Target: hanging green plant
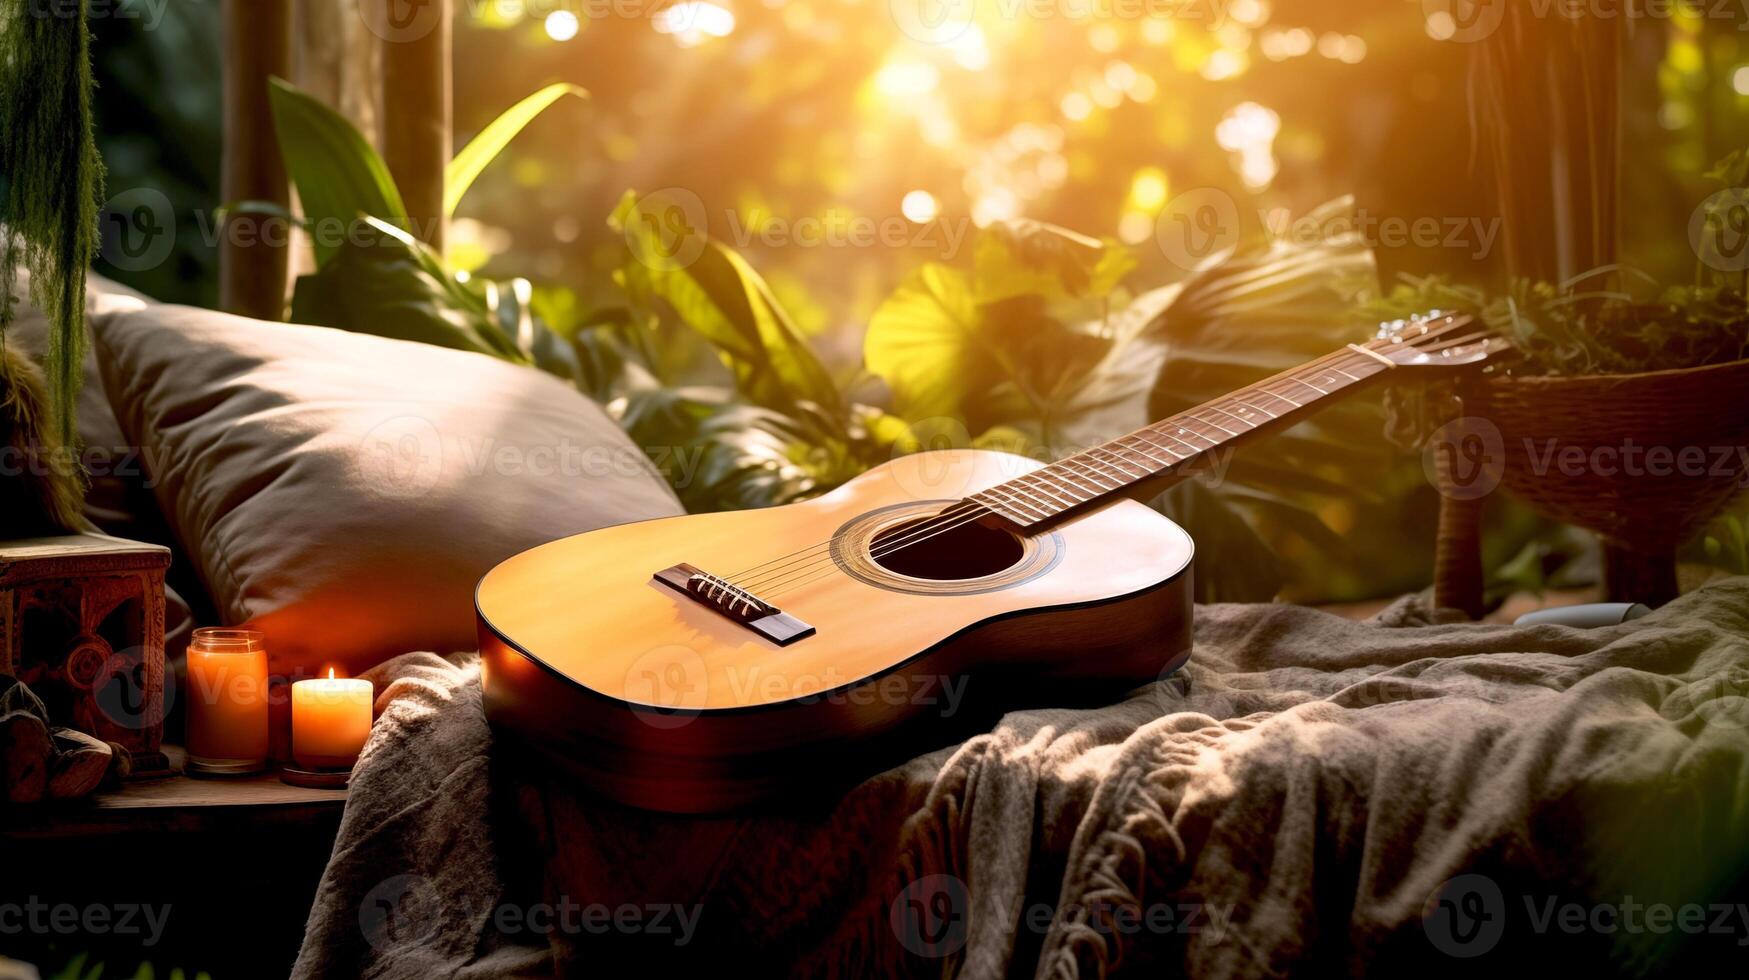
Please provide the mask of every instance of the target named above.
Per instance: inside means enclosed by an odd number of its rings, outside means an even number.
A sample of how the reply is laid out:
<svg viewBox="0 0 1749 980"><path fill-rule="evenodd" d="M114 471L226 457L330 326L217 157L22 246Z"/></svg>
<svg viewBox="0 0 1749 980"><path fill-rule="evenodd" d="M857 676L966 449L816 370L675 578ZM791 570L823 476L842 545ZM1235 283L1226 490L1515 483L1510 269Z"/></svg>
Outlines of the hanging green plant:
<svg viewBox="0 0 1749 980"><path fill-rule="evenodd" d="M0 224L6 228L0 247L0 343L13 316L19 267L29 269L31 299L46 313L50 326L46 365L56 428L64 444L76 439L74 403L81 379L86 334L84 328L85 274L98 248L98 213L104 169L94 141L91 106L92 79L85 3L44 5L22 0L0 0L0 134Z"/></svg>

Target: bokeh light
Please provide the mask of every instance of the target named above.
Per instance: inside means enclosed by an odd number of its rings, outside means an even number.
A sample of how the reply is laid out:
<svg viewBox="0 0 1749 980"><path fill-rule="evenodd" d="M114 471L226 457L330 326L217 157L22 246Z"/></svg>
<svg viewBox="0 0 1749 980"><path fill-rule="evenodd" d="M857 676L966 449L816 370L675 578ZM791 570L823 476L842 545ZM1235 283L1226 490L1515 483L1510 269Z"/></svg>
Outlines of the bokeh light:
<svg viewBox="0 0 1749 980"><path fill-rule="evenodd" d="M548 14L544 22L544 29L547 35L554 41L563 42L571 40L576 37L580 29L580 22L576 14L567 10L557 10Z"/></svg>

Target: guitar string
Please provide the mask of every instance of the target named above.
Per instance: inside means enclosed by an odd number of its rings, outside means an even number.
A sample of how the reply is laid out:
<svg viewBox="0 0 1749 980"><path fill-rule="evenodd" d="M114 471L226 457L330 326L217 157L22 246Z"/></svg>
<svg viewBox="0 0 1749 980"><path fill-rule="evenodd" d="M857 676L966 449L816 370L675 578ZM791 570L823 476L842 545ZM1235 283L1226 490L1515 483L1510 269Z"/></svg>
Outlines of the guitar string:
<svg viewBox="0 0 1749 980"><path fill-rule="evenodd" d="M983 520L983 515L995 513L991 507L980 501L977 508L965 513L944 513L931 523L926 523L921 527L915 528L895 541L882 542L871 551L871 558L877 560L902 549L911 547L950 531L977 520ZM1135 457L1145 458L1152 464L1159 462L1158 458L1151 457L1144 451L1135 450L1132 446L1123 446L1123 441L1133 436L1139 436L1140 430L1128 436L1122 436L1109 443L1094 448L1083 453L1076 453L1073 458L1090 453L1094 450L1103 450L1105 454L1117 459L1118 463L1132 469L1142 469L1142 476L1128 472L1109 462L1105 462L1089 455L1092 461L1110 471L1102 475L1106 479L1112 479L1111 473L1119 477L1119 484L1110 488L1100 488L1099 496L1132 481L1152 478L1164 471L1151 471L1151 469L1145 469L1118 454L1118 451L1104 450L1104 447L1113 444L1118 444L1118 448ZM813 562L806 562L800 567L775 577L769 574L759 577L757 587L750 583L742 588L756 588L767 595L777 595L777 590L790 591L800 584L805 584L820 576L807 576L810 570L819 569L820 563L824 562L824 556L817 556ZM1219 404L1224 401L1231 401L1243 404L1237 400L1239 394L1266 394L1281 399L1297 406L1301 404L1269 390L1268 387L1274 383L1284 383L1284 381L1298 381L1298 383L1306 383L1300 378L1280 378L1280 380L1267 381L1243 389L1238 392L1230 392L1230 395L1223 395L1223 399L1217 399L1190 411L1201 411L1212 408L1216 411L1221 411ZM1210 437L1203 434L1192 434L1196 438L1209 443L1210 450L1223 443L1227 436L1236 436L1219 425L1204 418L1196 418L1187 413L1182 417L1186 423L1199 423L1208 429L1215 429L1223 433L1223 437ZM1187 446L1193 451L1184 457L1175 458L1174 462L1167 463L1167 469L1182 462L1197 457L1207 450L1198 450L1194 444L1174 436L1170 436L1156 429L1155 436L1164 436ZM1309 367L1318 366L1331 367L1333 360L1341 359L1344 353L1353 353L1351 352L1334 352L1301 365L1294 373L1300 373ZM1070 506L1087 500L1075 500L1073 493L1058 493L1059 500L1045 500L1048 506L1054 507L1064 500L1070 500ZM1159 443L1154 443L1148 439L1141 439L1146 443L1152 444L1162 450L1166 450L1173 455L1177 455L1174 450L1168 450ZM1093 465L1080 464L1086 471L1099 472ZM1028 502L1027 505L1044 513L1044 509ZM841 535L826 543L826 549L839 539ZM827 563L826 568L827 572L835 567L837 563ZM1315 390L1322 392L1322 388L1318 388L1313 385L1307 385ZM1180 425L1181 432L1189 432ZM794 565L797 560L792 560L788 565ZM1223 413L1237 418L1239 417L1230 413ZM1056 515L1046 513L1046 518ZM1357 380L1351 373L1350 380ZM1098 497L1088 497L1089 501ZM1337 373L1347 374L1344 370ZM1069 509L1069 507L1063 507L1063 509ZM1056 511L1057 514L1063 511Z"/></svg>
<svg viewBox="0 0 1749 980"><path fill-rule="evenodd" d="M1287 376L1268 379L1230 393L1182 414L1189 417L1190 413L1210 409L1240 421L1246 420L1219 407L1223 401L1232 401L1244 410L1262 411L1239 400L1239 396L1251 393L1264 393L1299 407L1300 404L1270 391L1269 387L1277 384L1298 383L1319 391L1322 398L1326 393L1299 377L1308 369L1317 366L1332 366L1326 363L1346 356L1358 354L1361 358L1360 364L1371 368L1373 358L1363 352L1358 352L1353 348L1345 348L1330 353L1282 373ZM821 544L803 548L738 573L726 581L744 590L753 590L755 581L762 583L756 587L771 594L772 584L784 582L783 590L787 592L800 585L815 580L820 576L806 577L798 581L794 579L797 574L805 574L809 568L817 565L822 558L818 557L794 572L772 577L773 570L743 584L739 582L748 572L760 570L781 562L780 568L794 565L804 557L812 553L816 555L823 549L828 549L845 536L841 533ZM871 558L877 559L920 543L973 521L980 520L987 515L996 513L986 504L981 503L960 513L969 514L956 522L952 516L961 501L945 510L936 518L921 525L894 542L887 542L871 551ZM1189 442L1156 430L1151 425L1143 429L1066 458L1058 463L1064 463L1079 456L1088 455L1096 450L1103 450L1105 454L1117 459L1121 465L1136 468L1135 464L1126 460L1116 452L1105 450L1105 446L1117 446L1119 450L1156 462L1148 453L1121 444L1126 440L1138 437L1142 431L1151 431L1191 448L1193 454L1167 464L1167 469L1209 450L1198 450ZM1453 315L1442 327L1431 330L1424 329L1422 334L1415 338L1416 345L1423 342L1437 342L1453 331L1469 324L1469 318ZM1123 482L1118 483L1119 488L1127 482L1147 479L1161 474L1144 471L1144 475L1140 477L1129 474L1107 462L1095 461L1098 465L1118 474ZM1223 432L1230 437L1236 435L1205 419L1191 417L1186 419ZM1196 437L1210 443L1210 450L1226 440L1212 440L1202 434ZM1172 450L1144 438L1145 443L1174 454ZM1475 338L1467 337L1447 346L1457 346ZM1090 472L1099 473L1091 465L1077 464ZM1095 499L1114 488L1100 488L1100 494L1087 500ZM1339 369L1335 369L1355 381L1360 380ZM826 571L830 572L837 565L833 563L826 566ZM1072 507L1086 501L1071 502ZM1073 494L1061 495L1073 500ZM1046 501L1051 506L1055 506L1056 501ZM1376 340L1366 345L1369 350ZM1178 432L1187 432L1181 425ZM1394 342L1402 342L1399 335ZM1044 511L1040 508L1031 507L1036 510ZM1100 474L1109 479L1109 475ZM1047 514L1047 518L1055 515Z"/></svg>
<svg viewBox="0 0 1749 980"><path fill-rule="evenodd" d="M777 562L783 561L787 558L793 558L793 560L784 562L784 566L792 565L802 559L794 556L806 556L810 553L816 552L821 548L829 547L842 539L845 535L841 534L835 536L826 543L809 546L787 555L781 556L768 562L739 573L732 577L740 587L751 588L757 583L764 588L774 581L771 572L766 572L751 579L744 579L748 571L757 571ZM882 542L883 546L893 550L882 551L878 557L891 553L899 547L908 547L912 544L919 543L927 538L921 538L917 536L933 529L927 524L913 529L897 541ZM1211 402L1190 411L1199 411L1205 408L1214 407L1219 400L1230 398L1235 398L1241 393L1254 390L1269 394L1273 397L1281 397L1267 391L1264 386L1277 383L1282 383L1294 379L1278 378L1268 380L1238 391L1229 393L1221 398ZM942 533L966 523L962 520L954 519L964 515L951 512L966 500L961 500L954 503L932 520L939 522L953 522L944 527L940 527L940 523L936 524L941 529L936 533ZM1293 370L1295 374L1303 370L1352 352L1344 350L1330 353L1311 362L1306 363ZM1197 449L1192 443L1170 436L1165 436L1192 449L1191 455L1174 461L1170 466L1192 458L1209 450L1203 449ZM1140 479L1147 479L1148 476L1137 477L1132 474L1127 474L1108 463L1099 463L1119 475L1125 483ZM1104 444L1100 447L1092 447L1088 450L1065 458L1062 462L1101 448L1105 445L1110 445L1136 435L1143 430L1137 430L1137 433L1131 433L1118 439ZM983 511L972 519L980 519L985 515L997 513L986 504L978 503L976 509ZM1210 448L1220 445L1222 440L1213 440L1206 436L1195 436L1210 444ZM1202 424L1211 428L1219 428L1204 420L1198 420ZM1125 461L1118 457L1121 462L1134 468L1135 464ZM1131 449L1127 450L1134 455L1145 455ZM1017 479L1022 479L1033 474L1026 474ZM1110 491L1102 490L1100 495ZM1117 455L1108 451L1107 455ZM778 576L778 580L787 576ZM1110 479L1110 475L1106 475L1106 479ZM1155 433L1160 436L1165 433ZM1290 400L1289 404L1296 404ZM1088 469L1092 467L1083 467ZM914 538L918 540L910 540Z"/></svg>
<svg viewBox="0 0 1749 980"><path fill-rule="evenodd" d="M1351 348L1340 351L1336 351L1283 373L1290 373L1295 377L1271 378L1231 393L1223 398L1214 400L1190 411L1200 411L1205 408L1211 408L1237 420L1245 421L1238 416L1224 411L1216 406L1223 400L1231 398L1242 406L1258 411L1262 411L1237 400L1238 395L1256 392L1265 393L1300 407L1300 404L1268 391L1268 386L1281 382L1291 381L1305 385L1321 392L1320 398L1330 394L1306 382L1303 377L1298 376L1305 373L1306 369L1349 353L1357 353ZM1418 337L1418 341L1427 342L1432 349L1417 348L1426 353L1446 353L1451 349L1455 349L1472 342L1485 339L1487 335L1487 331L1469 335L1454 340L1449 338L1450 333L1469 324L1468 318L1453 317L1445 326ZM818 580L836 569L836 563L826 563L823 568L819 568L819 562L803 566L798 572L802 577L797 579L794 574L788 574L780 577L780 581L787 580L776 592L772 591L770 584L760 587L768 596L791 592L795 589ZM982 519L982 515L975 512L980 509L987 513L994 513L988 506L980 503L977 508L973 508L970 516L941 528L920 539L903 543L883 550L878 547L871 550L871 558L876 559L948 532L960 526ZM1141 480L1160 475L1164 470L1141 477L1136 477L1123 473L1108 463L1099 464L1117 472L1127 480ZM1378 359L1364 353L1360 353L1361 360L1356 363L1360 366L1371 368L1374 363ZM1326 366L1348 377L1351 383L1357 383L1372 375L1357 378L1347 372L1326 363ZM1121 444L1124 440L1136 435L1138 433L1132 433L1102 445ZM1202 424L1225 432L1226 430L1204 419L1194 419ZM1147 454L1125 447L1120 447L1131 453L1151 459ZM1133 467L1135 464L1125 461L1114 453L1107 451L1107 455L1112 455L1125 465ZM1186 457L1167 465L1168 469L1193 457ZM1211 447L1218 446L1221 442L1210 440L1205 436L1197 436L1211 443ZM815 573L811 575L807 574L810 567L815 568ZM1110 492L1110 488L1101 490L1100 495ZM1142 440L1159 448L1165 448L1146 440ZM1194 452L1193 456L1198 455L1207 450ZM1177 440L1188 446L1192 445L1182 440ZM1155 434L1164 435L1164 432L1156 432ZM1179 432L1186 431L1181 426ZM1087 500L1097 499L1097 497L1091 497ZM1151 430L1153 426L1143 428ZM1065 459L1074 459L1073 455ZM835 537L832 541L837 541L839 537ZM1081 504L1087 501L1076 501ZM1073 494L1067 496L1073 499ZM1176 438L1171 436L1165 436L1169 438ZM1266 411L1262 414L1268 415Z"/></svg>
<svg viewBox="0 0 1749 980"><path fill-rule="evenodd" d="M1293 377L1287 377L1267 379L1263 381L1231 393L1223 398L1216 399L1197 408L1190 411L1200 411L1206 408L1212 408L1216 411L1220 411L1236 419L1240 417L1225 412L1217 406L1222 401L1228 399L1236 399L1238 395L1250 392L1257 392L1269 394L1273 397L1279 398L1297 406L1300 403L1296 403L1291 400L1268 391L1268 386L1279 383L1292 382L1300 383L1317 390L1321 391L1320 397L1324 397L1327 393L1308 383L1301 378L1296 376L1303 373L1306 369L1330 360L1334 358L1338 358L1348 354L1358 353L1351 348L1349 348L1339 351L1333 352L1284 373L1294 375ZM1426 331L1421 335L1416 338L1416 342L1427 342L1436 349L1415 348L1425 353L1447 353L1449 350L1459 348L1464 345L1474 341L1484 340L1487 336L1489 332L1485 331L1460 338L1456 340L1449 340L1448 335L1456 330L1469 325L1471 321L1468 317L1454 316L1449 318L1447 323L1436 330ZM930 538L935 537L971 522L982 519L982 515L974 513L971 516L943 527L924 537L917 540L906 542L886 550L874 549L871 550L871 558L878 558L912 546ZM806 584L810 584L829 574L837 568L836 563L827 563L822 570L818 570L812 575L805 574L809 566L804 566L801 572L805 576L798 580L792 575L787 575L780 577L780 581L787 579L790 581L783 585L779 591L783 593L787 593ZM1113 470L1123 476L1127 480L1138 480L1151 478L1148 476L1135 477L1123 474L1121 470L1117 470L1108 463L1099 464ZM1360 353L1361 361L1357 363L1370 368L1376 359L1364 353ZM1107 445L1120 444L1125 440L1137 434L1136 432L1129 435L1124 436L1101 445ZM1226 430L1204 419L1195 419L1197 422L1219 430L1225 432ZM1106 455L1111 455L1117 458L1126 465L1131 466L1135 465L1125 461L1115 453L1107 451ZM1220 445L1222 442L1210 440L1205 436L1199 436L1197 437L1211 442L1211 448ZM1143 453L1139 453L1135 450L1119 446L1131 453L1137 455L1141 455L1145 458L1152 458ZM769 585L760 587L769 595L774 595L779 593L771 591L771 587ZM977 509L981 509L989 513L993 513L987 505L980 504ZM823 547L829 547L831 543L835 542L840 539L842 535L835 537ZM1355 378L1351 375L1348 376L1352 382L1357 382L1365 379L1361 378ZM1339 372L1347 376L1347 372L1337 369ZM1100 495L1111 491L1107 490L1102 490ZM1207 449L1193 454L1194 455L1199 455ZM1148 426L1143 429L1152 429L1154 426ZM1168 468L1177 464L1176 463L1168 464ZM817 566L818 562L810 563L813 566ZM1150 475L1155 476L1160 475L1158 472ZM1074 459L1073 455L1065 459ZM1088 498L1088 500L1096 499L1098 497ZM1246 403L1238 402L1241 406ZM1443 345L1439 345L1441 341L1444 341ZM1192 444L1183 442L1188 446ZM1179 431L1184 431L1181 426ZM1171 435L1166 438L1174 438ZM1190 457L1184 457L1187 461ZM1091 471L1092 467L1086 467ZM1185 416L1190 413L1184 413ZM1164 435L1164 433L1155 433ZM1182 442L1184 440L1175 440ZM1185 460L1181 460L1177 462L1182 462ZM809 549L803 549L804 552ZM1369 343L1368 348L1371 349ZM1101 447L1093 447L1097 449Z"/></svg>
<svg viewBox="0 0 1749 980"><path fill-rule="evenodd" d="M933 526L927 524L911 532L894 542L883 542L871 551L871 559L877 560L981 519L986 515L995 512L986 504L981 504L967 516L943 514ZM1199 450L1191 443L1157 430L1153 433L1177 441L1193 450L1192 454L1177 459L1158 472L1144 468L1111 450L1104 450L1105 454L1114 458L1123 466L1133 469L1143 469L1143 475L1139 476L1128 472L1111 463L1101 461L1089 456L1097 464L1116 474L1122 480L1117 487L1100 489L1099 497L1127 483L1148 479L1163 474L1165 470L1194 458L1210 450ZM773 578L769 574L762 577L757 589L768 596L790 591L819 578L818 573L810 576L809 572L820 570L825 557L821 556L788 573ZM1267 394L1297 406L1300 404L1268 390L1270 386L1280 383L1293 382L1306 385L1323 393L1317 386L1310 385L1301 377L1273 379L1251 386L1210 402L1191 411L1198 412L1209 409L1219 412L1221 402L1231 401L1239 406L1238 396L1245 394ZM1321 367L1335 369L1349 378L1351 382L1361 380L1334 367L1334 362L1340 361L1344 355L1353 355L1353 351L1338 351L1299 366L1293 373L1297 375L1304 373L1308 368ZM1220 446L1226 438L1237 435L1206 419L1189 417L1189 412L1180 417L1184 422L1198 424L1225 434L1220 439L1193 433L1192 437L1210 443L1210 449ZM1147 459L1153 464L1160 461L1136 449L1119 445L1119 449L1132 455ZM1140 431L1094 448L1119 444L1135 435L1139 435ZM1058 494L1063 499L1072 501L1070 506L1087 501L1076 500L1073 494ZM823 570L828 573L836 567L836 563L824 564ZM1370 367L1372 362L1363 360L1352 365ZM1099 473L1091 465L1079 464L1090 472ZM1090 450L1065 459L1072 459L1094 451ZM1055 507L1060 501L1046 501L1049 506ZM1142 439L1158 448L1166 449L1157 443ZM1106 480L1112 479L1111 474L1102 474ZM1240 418L1232 413L1222 412L1234 418ZM1189 432L1180 425L1178 431ZM1042 509L1029 505L1043 513ZM1097 495L1086 499L1097 499ZM1046 514L1047 518L1055 514Z"/></svg>
<svg viewBox="0 0 1749 980"><path fill-rule="evenodd" d="M795 573L780 576L776 582L769 581L765 584L758 587L765 597L774 597L781 594L788 594L799 588L817 581L830 575L837 567L836 562L826 562L822 564L823 559L806 564ZM892 547L883 549L879 547L871 550L870 559L877 560L896 552L922 543L922 542L949 532L957 528L976 521L982 519L982 515L975 514L940 528L922 538L914 540ZM1261 385L1240 390L1255 393L1273 394ZM1295 373L1304 368L1310 367L1332 356L1340 356L1342 352L1337 352L1333 355L1328 355L1324 358L1302 365L1300 369L1296 369ZM1142 477L1125 477L1132 480L1143 480L1163 474L1165 470ZM1199 411L1204 408L1215 407L1219 399L1216 399L1192 411ZM1356 362L1362 366L1370 366L1373 362L1362 355L1362 362ZM1204 420L1196 420L1213 428L1220 428ZM1186 460L1209 450L1202 450L1190 457L1185 457ZM1350 376L1351 382L1357 382L1362 379ZM980 505L984 511L990 512L988 507ZM1212 446L1219 446L1221 442L1213 442ZM1204 436L1197 437L1208 441L1208 437ZM1177 464L1168 464L1167 469ZM1121 441L1126 436L1112 442ZM1126 465L1134 466L1136 464L1126 463ZM1284 381L1297 379L1279 379ZM1231 395L1239 394L1242 392L1235 392ZM1101 464L1109 467L1111 464ZM1102 491L1102 494L1111 491ZM1352 350L1347 352L1353 354ZM1129 450L1134 454L1134 450ZM1271 381L1266 383L1275 383Z"/></svg>
<svg viewBox="0 0 1749 980"><path fill-rule="evenodd" d="M765 598L778 594L779 590L786 593L817 578L806 573L816 569L828 557L818 553L823 549L828 549L844 537L841 533L828 541L778 558L748 570L757 571L775 563L791 557L784 565L743 582L746 572L739 573L731 579L737 587L750 592L762 593ZM1193 444L1160 431L1153 433L1181 443L1196 451L1165 465L1169 469L1219 447L1228 438L1236 435L1207 420L1191 417L1191 413L1211 410L1237 418L1241 417L1222 411L1221 404L1230 403L1245 410L1263 412L1241 402L1240 397L1249 394L1265 394L1297 406L1301 404L1268 390L1273 386L1295 383L1321 390L1298 377L1280 377L1266 380L1229 393L1176 417L1225 433L1219 440L1197 434L1191 436L1211 444L1209 448L1198 450ZM876 560L914 546L995 513L988 505L980 503L963 511L959 510L960 500L936 517L913 529L895 541L883 542L871 550L870 558ZM1372 367L1374 361L1350 349L1344 348L1298 366L1285 373L1300 375L1313 368L1320 367L1336 370L1348 377L1350 383L1361 380L1334 366L1345 357L1360 358L1352 366ZM1120 444L1133 437L1138 438L1153 427L1149 426L1066 458L1056 465L1099 451L1118 460L1119 464L1136 469L1141 466L1104 447L1116 445L1120 451L1158 462L1146 453ZM1110 470L1126 483L1148 479L1163 474L1165 470L1154 472L1144 470L1141 476L1127 473L1110 463L1093 460L1096 464ZM775 572L804 560L813 552L813 560L790 572L773 576ZM1102 489L1092 500L1117 488ZM1169 453L1174 452L1156 443L1149 443ZM1091 472L1100 473L1091 466L1078 464ZM1114 478L1108 474L1098 474L1109 480ZM836 563L831 563L826 569L836 568ZM1181 424L1178 429L1181 433L1186 431ZM1066 499L1073 499L1073 495L1066 495Z"/></svg>
<svg viewBox="0 0 1749 980"><path fill-rule="evenodd" d="M841 539L843 535L836 535L827 542L821 544L809 545L790 553L776 557L765 562L742 570L726 577L730 581L740 582L745 580L747 584L752 584L753 580L746 580L746 576L754 572L760 572L768 567L780 562L787 564L792 563L784 561L786 560L812 552L822 547L826 547L836 542ZM1353 351L1346 349L1331 352L1316 359L1291 369L1292 373L1296 373L1330 359L1341 356L1345 354L1352 354ZM1258 383L1257 386L1261 386L1276 383L1284 382L1292 379L1278 378L1270 378ZM1231 392L1221 397L1226 398L1234 397L1241 392ZM1121 439L1130 437L1126 435L1114 441L1121 441ZM1189 443L1183 443L1186 445L1194 449L1196 448ZM1199 453L1204 450L1198 450ZM942 516L945 516L945 510Z"/></svg>

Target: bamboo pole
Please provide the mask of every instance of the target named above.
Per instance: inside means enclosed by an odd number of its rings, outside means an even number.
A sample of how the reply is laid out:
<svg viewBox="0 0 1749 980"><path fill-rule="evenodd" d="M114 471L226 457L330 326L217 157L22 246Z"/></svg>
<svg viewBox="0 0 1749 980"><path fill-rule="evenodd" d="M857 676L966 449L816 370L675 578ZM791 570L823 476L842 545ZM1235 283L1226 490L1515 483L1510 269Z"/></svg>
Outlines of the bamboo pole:
<svg viewBox="0 0 1749 980"><path fill-rule="evenodd" d="M221 170L222 202L264 201L288 208L290 200L289 182L274 132L268 98L268 77L289 75L292 0L223 0L223 136ZM284 316L287 291L290 229L282 219L234 213L223 222L219 248L220 272L220 307L227 311L260 319L279 320Z"/></svg>
<svg viewBox="0 0 1749 980"><path fill-rule="evenodd" d="M380 135L378 98L380 90L380 37L350 4L338 4L331 0L297 0L294 18L294 80L298 86L338 111L357 127L368 143L380 150Z"/></svg>
<svg viewBox="0 0 1749 980"><path fill-rule="evenodd" d="M427 0L416 27L384 38L382 49L382 89L381 120L384 158L405 202L414 233L441 253L445 229L443 212L444 172L452 151L453 113L452 72L452 0ZM406 0L360 0L404 9Z"/></svg>
<svg viewBox="0 0 1749 980"><path fill-rule="evenodd" d="M1474 82L1478 122L1492 161L1497 200L1503 223L1501 239L1506 276L1559 282L1616 262L1619 244L1620 160L1620 101L1623 18L1578 11L1548 16L1515 4L1507 6L1500 25L1478 46Z"/></svg>

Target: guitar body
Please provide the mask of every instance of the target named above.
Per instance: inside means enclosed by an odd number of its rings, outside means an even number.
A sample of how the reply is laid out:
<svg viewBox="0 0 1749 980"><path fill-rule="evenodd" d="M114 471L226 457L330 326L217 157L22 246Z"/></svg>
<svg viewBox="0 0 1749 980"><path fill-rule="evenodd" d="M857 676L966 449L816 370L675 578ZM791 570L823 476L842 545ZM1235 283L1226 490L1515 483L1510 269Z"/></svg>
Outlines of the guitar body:
<svg viewBox="0 0 1749 980"><path fill-rule="evenodd" d="M764 510L686 516L606 528L553 542L509 559L482 578L476 594L487 714L497 731L542 749L606 797L648 809L695 813L740 808L831 772L859 776L900 760L881 753L908 733L982 709L1060 704L1152 681L1182 665L1190 650L1192 541L1182 529L1145 505L1118 498L1067 523L1028 533L978 523L922 541L916 529L962 498L1031 472L1041 464L1008 454L968 450L917 454L894 460L815 500ZM654 575L678 565L730 578L781 611L769 636Z"/></svg>

